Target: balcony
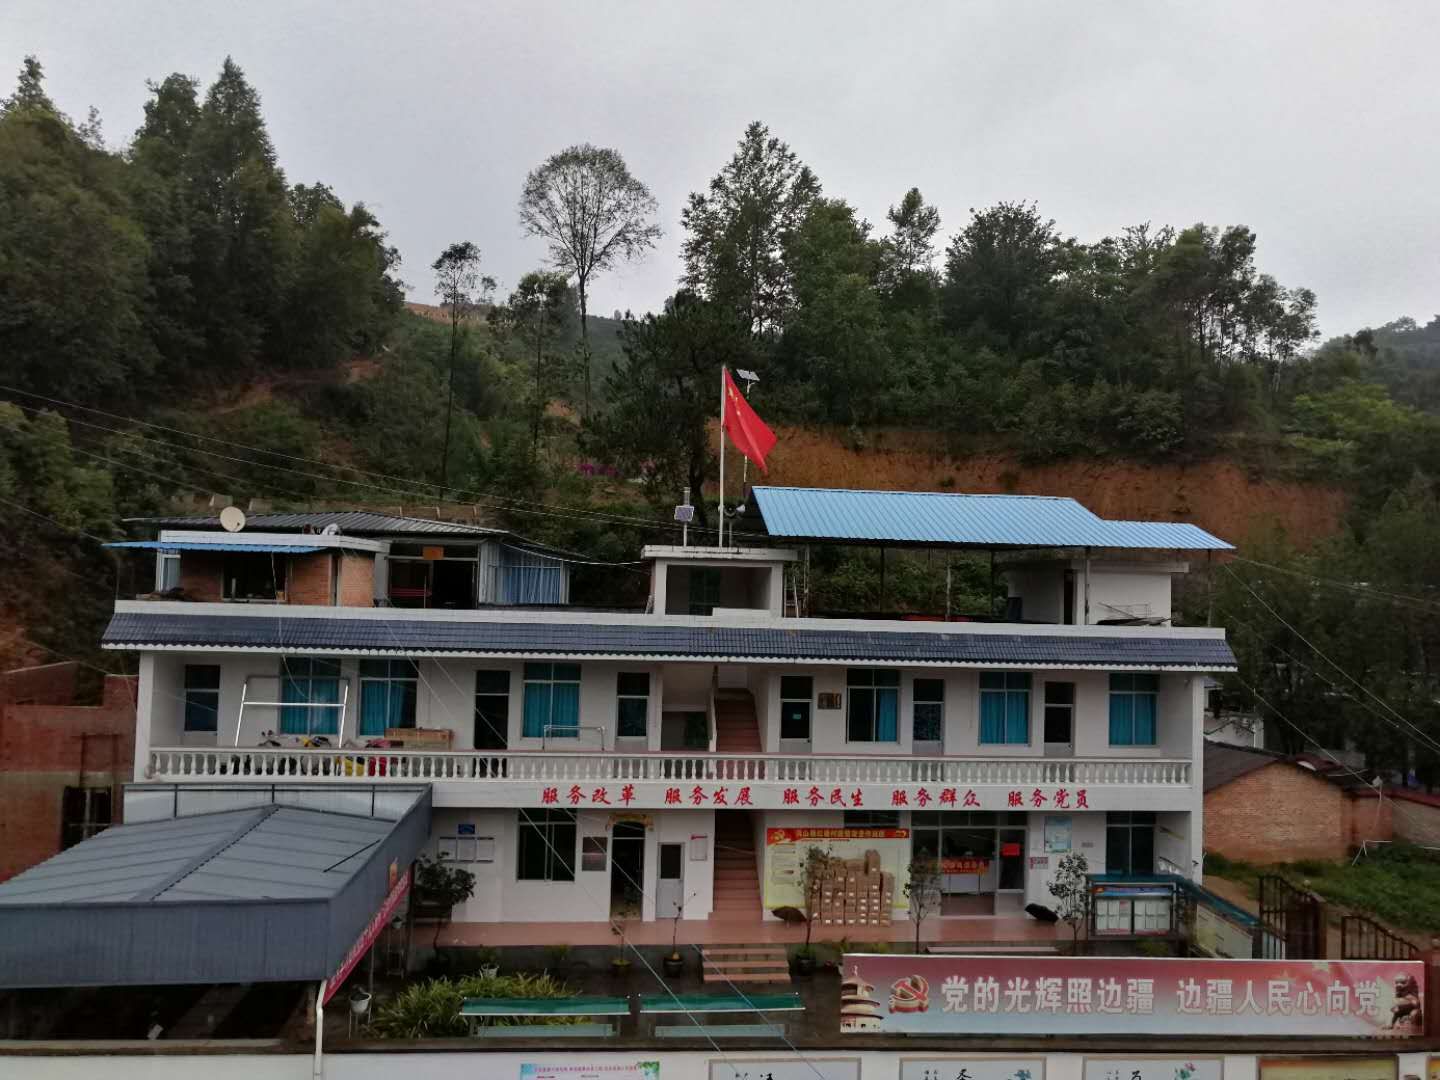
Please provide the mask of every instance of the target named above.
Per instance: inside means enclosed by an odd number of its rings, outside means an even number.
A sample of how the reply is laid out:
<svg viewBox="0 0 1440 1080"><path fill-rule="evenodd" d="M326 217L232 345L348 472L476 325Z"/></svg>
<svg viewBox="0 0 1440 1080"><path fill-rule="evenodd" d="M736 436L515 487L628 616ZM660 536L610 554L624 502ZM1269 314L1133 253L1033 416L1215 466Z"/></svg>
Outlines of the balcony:
<svg viewBox="0 0 1440 1080"><path fill-rule="evenodd" d="M529 807L550 804L570 807L820 809L1042 810L1054 812L1115 809L1189 809L1197 797L1190 760L1148 758L852 757L809 755L731 755L700 752L658 753L438 751L378 749L198 748L153 748L149 753L147 779L165 782L433 783L436 805Z"/></svg>

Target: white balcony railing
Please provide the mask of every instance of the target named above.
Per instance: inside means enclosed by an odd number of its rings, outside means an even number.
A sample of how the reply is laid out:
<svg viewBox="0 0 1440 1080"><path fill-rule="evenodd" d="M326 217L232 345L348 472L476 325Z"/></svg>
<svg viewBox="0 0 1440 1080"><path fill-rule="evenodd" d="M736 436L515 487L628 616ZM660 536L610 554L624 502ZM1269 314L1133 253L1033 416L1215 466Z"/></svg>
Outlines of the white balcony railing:
<svg viewBox="0 0 1440 1080"><path fill-rule="evenodd" d="M1186 787L1192 783L1191 761L1174 759L837 757L818 755L731 755L700 752L612 753L457 751L401 751L384 749L302 750L283 748L154 748L149 753L149 777L158 780L188 780L421 781L587 783L683 781L835 785L867 784L1038 787L1107 787L1111 786Z"/></svg>

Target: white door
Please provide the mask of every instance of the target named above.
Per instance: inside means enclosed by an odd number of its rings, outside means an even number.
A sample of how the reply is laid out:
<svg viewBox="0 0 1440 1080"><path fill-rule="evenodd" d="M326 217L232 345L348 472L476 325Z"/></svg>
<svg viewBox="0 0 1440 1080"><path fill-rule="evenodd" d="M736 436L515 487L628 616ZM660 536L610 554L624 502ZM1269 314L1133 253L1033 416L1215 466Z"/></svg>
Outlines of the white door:
<svg viewBox="0 0 1440 1080"><path fill-rule="evenodd" d="M684 845L680 843L662 843L658 845L658 869L655 918L672 918L680 914L683 906L683 887Z"/></svg>

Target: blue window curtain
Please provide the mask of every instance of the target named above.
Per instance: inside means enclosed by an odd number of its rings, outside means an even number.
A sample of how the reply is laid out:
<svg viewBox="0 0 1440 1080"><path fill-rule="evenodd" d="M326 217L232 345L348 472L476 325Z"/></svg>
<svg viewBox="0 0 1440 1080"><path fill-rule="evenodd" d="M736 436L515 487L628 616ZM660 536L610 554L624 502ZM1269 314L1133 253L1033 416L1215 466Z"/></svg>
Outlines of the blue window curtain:
<svg viewBox="0 0 1440 1080"><path fill-rule="evenodd" d="M574 737L578 735L579 717L579 665L555 664L526 664L524 670L524 701L522 735L528 738L557 737Z"/></svg>
<svg viewBox="0 0 1440 1080"><path fill-rule="evenodd" d="M298 735L337 734L339 721L339 709L307 707L315 705L332 705L340 702L339 661L298 659L282 661L281 676L282 701L287 705L281 708L281 733Z"/></svg>
<svg viewBox="0 0 1440 1080"><path fill-rule="evenodd" d="M414 728L416 720L418 667L412 661L362 661L360 666L361 684L360 719L360 735L369 737L382 736L389 728Z"/></svg>
<svg viewBox="0 0 1440 1080"><path fill-rule="evenodd" d="M1026 672L983 672L980 677L980 743L1026 745L1030 742L1029 721L1031 676Z"/></svg>
<svg viewBox="0 0 1440 1080"><path fill-rule="evenodd" d="M891 742L898 740L898 691L893 689L877 689L876 694L877 717L876 722L876 741Z"/></svg>
<svg viewBox="0 0 1440 1080"><path fill-rule="evenodd" d="M1110 743L1117 746L1136 745L1155 746L1157 737L1158 697L1158 679L1155 675L1114 673L1110 677Z"/></svg>

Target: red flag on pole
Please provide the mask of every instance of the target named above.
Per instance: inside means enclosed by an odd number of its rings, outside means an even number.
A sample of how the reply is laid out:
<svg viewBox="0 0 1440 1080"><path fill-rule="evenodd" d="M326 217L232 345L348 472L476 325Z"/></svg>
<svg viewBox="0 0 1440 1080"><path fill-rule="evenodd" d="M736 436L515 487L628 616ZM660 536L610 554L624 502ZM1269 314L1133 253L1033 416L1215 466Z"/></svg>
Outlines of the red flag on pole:
<svg viewBox="0 0 1440 1080"><path fill-rule="evenodd" d="M740 452L763 472L766 471L766 457L776 443L776 436L751 407L732 379L728 369L724 369L724 381L725 397L722 428Z"/></svg>

